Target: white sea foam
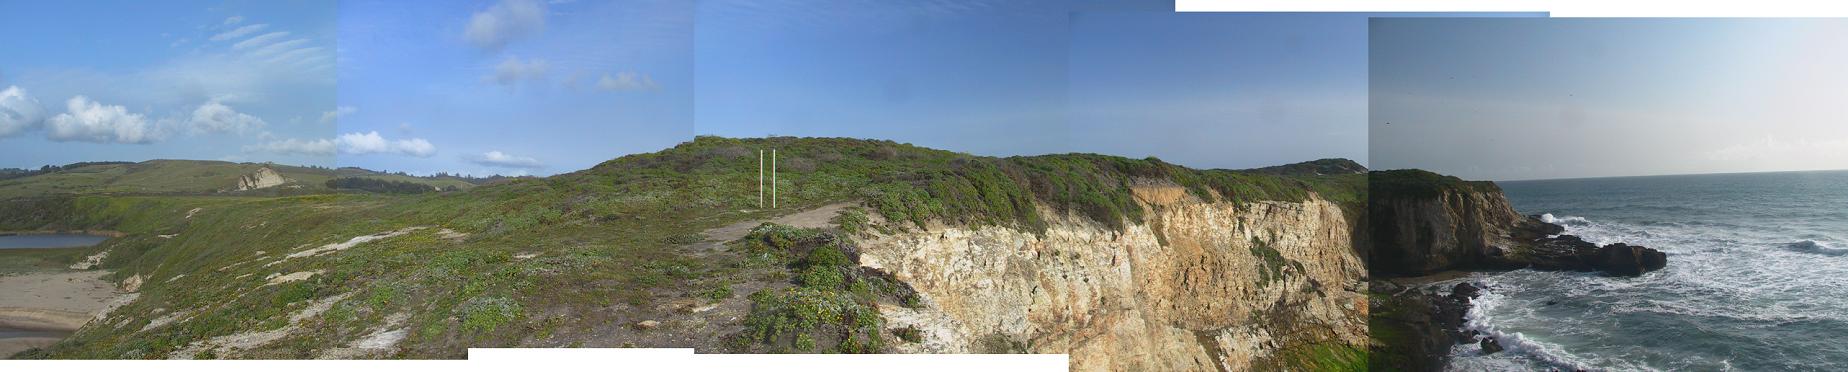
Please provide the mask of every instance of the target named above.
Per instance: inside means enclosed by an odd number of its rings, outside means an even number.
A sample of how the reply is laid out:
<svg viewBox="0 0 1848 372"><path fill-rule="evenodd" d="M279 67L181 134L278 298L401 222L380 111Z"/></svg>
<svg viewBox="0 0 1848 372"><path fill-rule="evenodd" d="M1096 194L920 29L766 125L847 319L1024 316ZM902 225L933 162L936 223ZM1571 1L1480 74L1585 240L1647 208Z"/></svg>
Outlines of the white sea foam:
<svg viewBox="0 0 1848 372"><path fill-rule="evenodd" d="M1588 225L1589 221L1583 217L1573 216L1569 216L1557 217L1550 213L1545 213L1540 216L1540 219L1544 222L1556 224L1564 226L1581 226Z"/></svg>
<svg viewBox="0 0 1848 372"><path fill-rule="evenodd" d="M1568 352L1559 345L1532 338L1522 333L1504 331L1498 324L1497 310L1515 310L1501 312L1512 318L1525 318L1534 316L1530 305L1520 309L1503 309L1510 300L1493 289L1501 284L1495 284L1493 278L1472 277L1484 283L1480 297L1475 298L1465 316L1465 329L1477 331L1481 338L1493 338L1505 348L1500 355L1482 353L1476 340L1457 345L1452 350L1453 362L1448 368L1452 370L1499 370L1522 369L1544 370L1549 369L1572 370L1601 370L1589 362Z"/></svg>

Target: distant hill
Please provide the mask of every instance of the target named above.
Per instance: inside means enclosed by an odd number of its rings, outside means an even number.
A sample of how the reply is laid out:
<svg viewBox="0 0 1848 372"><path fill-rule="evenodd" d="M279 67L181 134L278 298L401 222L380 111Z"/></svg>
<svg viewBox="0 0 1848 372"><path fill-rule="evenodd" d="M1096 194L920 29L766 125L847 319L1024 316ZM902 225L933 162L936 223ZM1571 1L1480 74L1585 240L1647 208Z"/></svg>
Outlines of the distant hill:
<svg viewBox="0 0 1848 372"><path fill-rule="evenodd" d="M125 162L87 162L32 170L14 169L2 173L8 177L0 177L0 199L5 199L64 194L91 195L191 195L234 193L268 195L317 193L332 192L325 185L328 180L338 177L355 177L427 185L439 189L470 189L476 185L460 178L432 178L380 172L356 168L331 169L262 163L240 163L220 161L160 159L135 163ZM278 184L253 190L239 190L241 181L267 167L283 180Z"/></svg>
<svg viewBox="0 0 1848 372"><path fill-rule="evenodd" d="M1361 174L1369 171L1365 167L1352 160L1340 158L1328 158L1311 161L1252 169L1248 170L1250 172L1275 175L1298 176L1332 175L1351 174Z"/></svg>

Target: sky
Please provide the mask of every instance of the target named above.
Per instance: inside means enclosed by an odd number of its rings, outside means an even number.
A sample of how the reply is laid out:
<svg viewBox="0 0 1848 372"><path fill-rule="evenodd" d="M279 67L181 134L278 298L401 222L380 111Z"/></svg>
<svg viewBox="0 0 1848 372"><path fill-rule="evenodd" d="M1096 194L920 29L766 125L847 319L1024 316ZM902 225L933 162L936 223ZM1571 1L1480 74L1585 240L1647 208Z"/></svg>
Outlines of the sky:
<svg viewBox="0 0 1848 372"><path fill-rule="evenodd" d="M1848 21L1821 19L1378 19L1371 23L1370 152L1376 169L1422 168L1470 179L1504 180L1837 169L1848 165L1848 77Z"/></svg>
<svg viewBox="0 0 1848 372"><path fill-rule="evenodd" d="M584 169L625 154L658 151L692 138L692 56L693 3L679 0L562 1L521 0L408 2L404 1L341 1L340 6L339 137L334 137L341 165L424 174L443 172L470 174L547 175ZM348 138L383 145L349 150Z"/></svg>
<svg viewBox="0 0 1848 372"><path fill-rule="evenodd" d="M1167 3L929 2L872 0L818 7L807 2L703 1L699 7L696 39L696 133L738 137L781 135L879 138L980 155L1001 156L1083 152L1142 158L1151 156L1195 168L1250 168L1336 157L1367 163L1367 16L1417 15L1346 13L1173 13Z"/></svg>
<svg viewBox="0 0 1848 372"><path fill-rule="evenodd" d="M1250 168L1341 156L1367 164L1367 16L1416 14L1295 14L1173 13L1165 1L861 1L485 0L428 2L340 1L104 3L84 2L7 2L0 11L0 30L26 36L0 54L0 168L87 161L180 158L357 167L414 173L547 175L578 170L627 154L657 151L700 135L747 137L778 135L874 138L988 156L1084 152L1163 160L1197 168Z"/></svg>
<svg viewBox="0 0 1848 372"><path fill-rule="evenodd" d="M335 106L335 7L329 2L276 1L272 2L59 2L11 1L0 4L0 32L9 35L0 54L0 167L26 167L82 161L143 160L158 158L244 160L269 160L298 164L330 165L332 154L256 154L242 148L271 138L330 137L334 127L319 118Z"/></svg>

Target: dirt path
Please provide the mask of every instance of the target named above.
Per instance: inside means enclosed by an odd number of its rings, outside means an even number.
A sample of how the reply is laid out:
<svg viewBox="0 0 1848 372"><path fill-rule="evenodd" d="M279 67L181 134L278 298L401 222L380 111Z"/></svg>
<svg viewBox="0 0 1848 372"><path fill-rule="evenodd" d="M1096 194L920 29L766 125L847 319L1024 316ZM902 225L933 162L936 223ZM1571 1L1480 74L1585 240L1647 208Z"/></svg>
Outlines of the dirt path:
<svg viewBox="0 0 1848 372"><path fill-rule="evenodd" d="M717 228L707 230L702 233L706 238L703 242L692 245L693 251L701 255L722 251L724 243L740 239L747 235L751 230L764 222L768 222L802 228L822 228L834 226L831 220L843 210L859 205L859 202L842 202L778 217L767 220L748 220Z"/></svg>
<svg viewBox="0 0 1848 372"><path fill-rule="evenodd" d="M711 229L704 232L708 241L726 242L742 238L754 228L764 222L770 222L802 228L820 228L832 226L831 220L841 211L859 204L858 202L845 202L827 205L814 209L799 212L774 218L769 220L759 220L745 221L722 227Z"/></svg>
<svg viewBox="0 0 1848 372"><path fill-rule="evenodd" d="M623 312L614 323L600 326L596 337L583 345L589 347L690 347L701 353L726 352L725 337L744 330L742 322L749 313L751 305L750 295L763 290L775 290L792 285L781 274L782 267L760 267L746 269L722 280L733 294L717 301L700 296L700 288L663 288L657 295L656 300L646 307ZM859 205L858 201L833 204L772 218L744 221L704 231L705 240L683 246L689 254L714 263L740 263L747 259L738 253L726 250L725 243L741 239L761 223L768 222L806 228L823 228L833 226L831 220L842 210Z"/></svg>

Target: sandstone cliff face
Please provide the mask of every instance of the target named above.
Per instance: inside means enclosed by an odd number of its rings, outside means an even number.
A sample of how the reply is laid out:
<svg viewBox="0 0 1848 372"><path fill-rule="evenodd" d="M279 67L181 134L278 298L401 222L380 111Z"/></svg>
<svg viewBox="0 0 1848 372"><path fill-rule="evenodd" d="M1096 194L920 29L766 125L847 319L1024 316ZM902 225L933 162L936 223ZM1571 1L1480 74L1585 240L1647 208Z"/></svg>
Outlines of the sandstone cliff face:
<svg viewBox="0 0 1848 372"><path fill-rule="evenodd" d="M263 167L250 174L246 175L240 177L235 188L236 191L242 191L267 188L281 185L290 181L268 167Z"/></svg>
<svg viewBox="0 0 1848 372"><path fill-rule="evenodd" d="M1527 226L1540 223L1517 213L1498 191L1443 190L1434 197L1397 197L1375 193L1369 203L1374 241L1370 259L1375 275L1393 276L1426 274L1453 268L1466 267L1484 260L1500 249L1515 246L1519 234L1529 240L1538 236L1526 236Z"/></svg>
<svg viewBox="0 0 1848 372"><path fill-rule="evenodd" d="M1080 217L1055 217L1043 236L1004 227L934 227L925 230L874 236L861 240L862 265L886 269L918 290L927 305L917 310L895 307L881 308L894 327L914 325L926 331L923 343L900 346L902 352L999 352L1070 353L1073 370L1247 370L1281 348L1315 344L1364 345L1367 337L1363 263L1352 249L1350 224L1337 205L1316 198L1302 203L1261 202L1242 205L1200 202L1178 187L1152 186L1134 190L1146 210L1146 222L1117 232Z"/></svg>

